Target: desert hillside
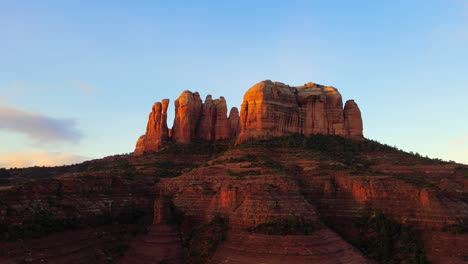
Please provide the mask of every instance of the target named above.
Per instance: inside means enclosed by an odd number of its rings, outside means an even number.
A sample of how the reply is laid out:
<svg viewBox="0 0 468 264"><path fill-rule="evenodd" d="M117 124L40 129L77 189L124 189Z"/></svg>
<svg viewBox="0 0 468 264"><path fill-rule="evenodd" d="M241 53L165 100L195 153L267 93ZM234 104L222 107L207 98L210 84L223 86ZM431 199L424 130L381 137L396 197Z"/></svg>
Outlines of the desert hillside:
<svg viewBox="0 0 468 264"><path fill-rule="evenodd" d="M264 80L246 91L240 113L236 107L228 114L225 98L213 99L208 95L203 103L198 93L184 91L175 102L176 114L173 128L167 127L167 98L153 105L149 116L145 134L139 138L134 153L113 156L68 166L0 170L0 263L465 263L468 259L468 166L421 156L365 138L360 109L353 99L344 104L337 88L310 83L296 87Z"/></svg>

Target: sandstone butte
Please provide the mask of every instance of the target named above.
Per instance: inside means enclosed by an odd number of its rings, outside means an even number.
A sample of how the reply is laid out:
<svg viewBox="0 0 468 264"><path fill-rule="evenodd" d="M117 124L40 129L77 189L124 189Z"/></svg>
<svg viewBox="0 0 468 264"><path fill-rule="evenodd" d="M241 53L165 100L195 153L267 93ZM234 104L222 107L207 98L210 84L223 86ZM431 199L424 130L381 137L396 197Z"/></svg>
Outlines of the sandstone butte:
<svg viewBox="0 0 468 264"><path fill-rule="evenodd" d="M305 135L320 134L337 135L357 139L363 139L363 124L360 110L354 100L348 100L343 108L342 96L336 88L312 83L308 83L302 86L294 87L278 82L266 80L258 83L253 86L245 93L240 113L236 107L231 108L228 118L226 101L224 97L213 100L211 95L207 96L203 103L198 92L183 91L175 101L175 116L174 125L170 134L167 124L167 111L169 99L165 99L154 104L147 123L146 133L138 139L135 150L136 155L149 151L157 151L169 142L187 144L199 139L210 141L222 139L236 139L238 144L250 138L264 138L294 134L301 134Z"/></svg>
<svg viewBox="0 0 468 264"><path fill-rule="evenodd" d="M133 264L167 263L176 264L263 263L268 264L291 263L298 264L321 263L335 264L388 263L411 263L462 264L468 261L468 165L422 157L364 138L360 110L352 99L343 104L340 94L335 88L310 83L299 87L293 87L264 80L246 91L241 109L232 108L228 115L225 98L214 99L208 95L203 103L199 94L185 90L175 102L176 112L173 129L167 126L168 98L155 103L150 114L145 135L138 140L136 151L139 155L130 154L116 155L67 166L0 169L0 263L42 263L91 264L110 263ZM265 140L245 141L250 138L260 138ZM289 134L294 136L279 138L273 137ZM159 151L156 156L150 151Z"/></svg>

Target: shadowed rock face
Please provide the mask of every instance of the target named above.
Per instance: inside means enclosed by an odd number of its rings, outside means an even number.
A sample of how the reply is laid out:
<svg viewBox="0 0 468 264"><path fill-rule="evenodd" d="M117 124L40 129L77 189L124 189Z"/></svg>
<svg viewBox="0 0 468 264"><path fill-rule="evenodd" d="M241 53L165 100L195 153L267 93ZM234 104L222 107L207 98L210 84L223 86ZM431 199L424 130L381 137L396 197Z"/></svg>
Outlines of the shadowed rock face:
<svg viewBox="0 0 468 264"><path fill-rule="evenodd" d="M362 120L358 106L352 101L350 101L347 113L343 109L342 98L337 88L310 83L297 87L293 87L277 82L272 82L268 80L259 83L250 88L244 96L244 100L241 107L240 130L240 134L238 138L238 143L250 138L258 138L272 136L279 136L296 133L308 135L313 134L329 134L338 135L356 138L362 138Z"/></svg>
<svg viewBox="0 0 468 264"><path fill-rule="evenodd" d="M231 133L229 137L231 138L235 138L238 134L240 129L240 120L238 108L234 107L232 108L231 108L228 120L229 125L230 129L230 133Z"/></svg>
<svg viewBox="0 0 468 264"><path fill-rule="evenodd" d="M213 99L209 94L203 103L198 92L193 93L187 90L183 92L175 102L175 117L173 129L167 129L167 115L168 99L155 103L149 117L146 134L139 138L136 146L135 153L140 154L146 151L157 151L168 142L187 144L200 139L208 141L237 138L238 143L250 138L260 138L272 136L279 136L296 133L308 135L315 134L332 134L359 139L363 138L363 128L361 115L358 105L352 100L347 101L344 109L341 95L336 88L329 86L324 86L313 83L308 83L302 86L294 87L278 82L274 82L267 80L254 85L245 93L240 115L238 109L233 107L227 117L227 104L225 98Z"/></svg>

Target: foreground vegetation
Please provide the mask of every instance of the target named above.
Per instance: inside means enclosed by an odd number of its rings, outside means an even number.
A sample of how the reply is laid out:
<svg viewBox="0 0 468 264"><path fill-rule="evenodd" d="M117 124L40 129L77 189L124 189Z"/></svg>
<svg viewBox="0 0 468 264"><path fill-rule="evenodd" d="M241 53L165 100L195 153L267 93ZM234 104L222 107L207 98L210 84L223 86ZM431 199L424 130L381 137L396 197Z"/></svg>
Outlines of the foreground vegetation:
<svg viewBox="0 0 468 264"><path fill-rule="evenodd" d="M188 236L183 239L183 243L185 254L185 258L187 263L195 263L193 264L202 263L206 263L209 257L213 254L220 243L224 241L228 226L228 219L218 214L213 217L211 221L193 229Z"/></svg>
<svg viewBox="0 0 468 264"><path fill-rule="evenodd" d="M336 222L337 219L331 218L323 219L327 226L333 229L354 246L362 251L362 253L372 259L376 260L380 263L387 264L407 263L416 264L423 264L428 263L426 258L423 241L418 230L411 226L406 224L401 224L390 217L382 213L376 213L368 215L349 221L345 224L341 222Z"/></svg>
<svg viewBox="0 0 468 264"><path fill-rule="evenodd" d="M249 231L253 233L259 233L271 235L309 235L316 231L320 229L322 225L319 223L304 219L300 217L294 216L283 218L278 218L258 225L253 228L250 228Z"/></svg>
<svg viewBox="0 0 468 264"><path fill-rule="evenodd" d="M59 218L53 215L51 212L44 210L38 212L30 219L21 224L0 224L0 240L7 241L14 241L35 238L39 238L54 233L86 227L95 227L115 224L130 225L134 225L132 232L135 235L146 231L146 227L147 223L145 221L146 212L133 206L114 215L110 213L104 213L90 217L85 219L81 218Z"/></svg>

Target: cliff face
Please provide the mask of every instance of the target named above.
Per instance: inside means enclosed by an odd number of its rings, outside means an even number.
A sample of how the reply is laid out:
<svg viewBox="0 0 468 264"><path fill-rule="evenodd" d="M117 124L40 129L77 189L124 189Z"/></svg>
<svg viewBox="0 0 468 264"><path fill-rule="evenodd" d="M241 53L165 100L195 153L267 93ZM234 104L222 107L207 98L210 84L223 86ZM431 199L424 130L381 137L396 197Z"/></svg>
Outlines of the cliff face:
<svg viewBox="0 0 468 264"><path fill-rule="evenodd" d="M361 113L354 101L347 101L347 107L343 110L342 98L337 88L310 83L297 87L293 87L277 82L272 82L267 80L259 83L250 88L246 93L241 108L240 134L237 142L241 142L249 138L258 138L272 136L279 136L296 133L307 135L316 134L330 134L356 138L363 138Z"/></svg>
<svg viewBox="0 0 468 264"><path fill-rule="evenodd" d="M167 128L167 108L169 100L165 99L160 103L155 103L149 117L146 133L139 138L135 150L136 155L147 151L157 151L168 142L187 144L199 139L210 141L222 139L237 139L238 143L250 138L259 138L273 136L279 136L296 133L305 135L318 134L327 134L338 135L358 139L363 139L363 128L361 115L358 105L352 100L347 101L344 108L341 95L336 88L310 83L303 86L293 87L277 82L263 81L253 86L245 93L240 115L237 108L232 108L228 118L227 113L227 104L225 98L214 99L209 95L202 101L198 92L193 93L187 90L183 92L175 102L175 117L173 130Z"/></svg>

